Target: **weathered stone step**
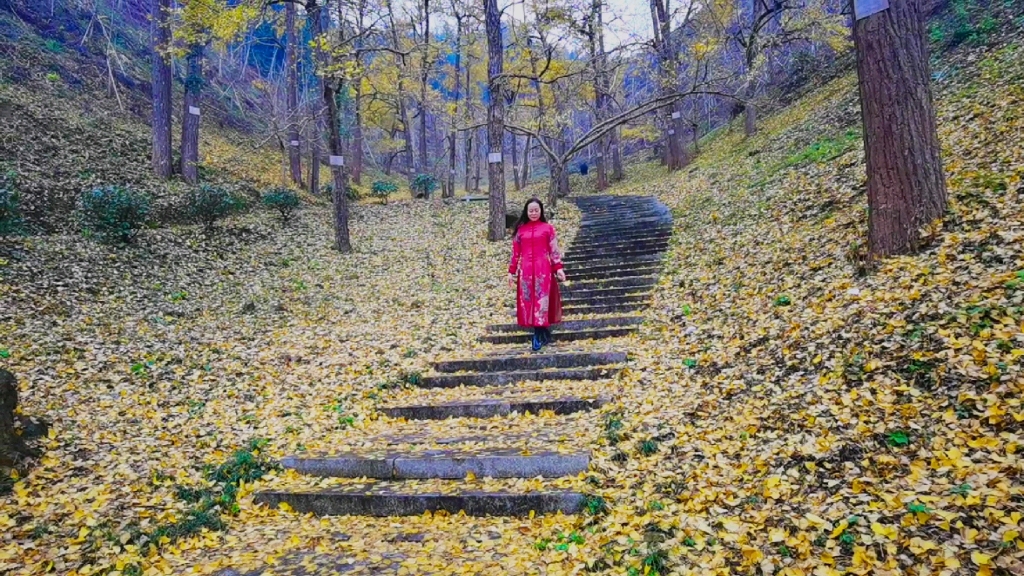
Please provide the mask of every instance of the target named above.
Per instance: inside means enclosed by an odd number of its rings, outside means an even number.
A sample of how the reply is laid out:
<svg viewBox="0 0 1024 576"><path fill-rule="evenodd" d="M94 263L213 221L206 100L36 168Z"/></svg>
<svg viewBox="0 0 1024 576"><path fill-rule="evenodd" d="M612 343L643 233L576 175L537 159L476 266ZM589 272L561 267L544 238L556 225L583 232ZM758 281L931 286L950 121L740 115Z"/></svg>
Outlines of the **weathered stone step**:
<svg viewBox="0 0 1024 576"><path fill-rule="evenodd" d="M576 331L596 329L610 327L637 326L642 323L643 318L639 316L624 316L620 317L614 317L597 319L577 320L568 320L555 325L552 329L556 334L561 331ZM515 332L527 330L517 324L501 324L499 325L491 325L487 329L492 332Z"/></svg>
<svg viewBox="0 0 1024 576"><path fill-rule="evenodd" d="M668 234L654 236L642 236L628 239L616 238L604 241L584 242L573 242L568 251L576 250L581 251L593 251L611 249L631 249L634 247L643 247L655 245L663 245L668 246L672 237Z"/></svg>
<svg viewBox="0 0 1024 576"><path fill-rule="evenodd" d="M563 303L564 307L570 307L587 305L598 306L605 305L641 303L648 302L650 298L647 294L634 295L600 296L582 297L572 292L570 297L564 298Z"/></svg>
<svg viewBox="0 0 1024 576"><path fill-rule="evenodd" d="M572 282L594 280L613 280L623 278L628 278L658 274L661 270L661 266L650 266L624 267L612 265L580 270L567 270L566 275Z"/></svg>
<svg viewBox="0 0 1024 576"><path fill-rule="evenodd" d="M586 280L573 281L569 287L569 291L582 291L617 288L640 289L649 289L653 287L658 283L658 276L626 276L606 279Z"/></svg>
<svg viewBox="0 0 1024 576"><path fill-rule="evenodd" d="M531 381L560 380L595 380L609 378L619 371L619 367L614 365L603 366L511 371L470 373L460 374L435 374L422 376L418 386L424 388L445 388L463 386L499 386Z"/></svg>
<svg viewBox="0 0 1024 576"><path fill-rule="evenodd" d="M379 458L340 455L319 458L297 457L286 457L281 460L281 465L285 468L294 470L302 474L323 477L354 478L366 478L386 480L429 479L464 479L470 473L481 478L533 478L537 477L554 478L579 474L589 467L590 456L586 453L567 454L545 451L525 455L516 451L498 451L477 453L454 450L433 450L408 454L394 454Z"/></svg>
<svg viewBox="0 0 1024 576"><path fill-rule="evenodd" d="M422 405L411 405L382 408L383 413L392 418L404 418L410 420L441 420L451 418L487 418L518 413L522 414L529 412L535 414L548 410L560 415L597 409L608 401L603 397L588 399L569 396L556 398L489 399Z"/></svg>
<svg viewBox="0 0 1024 576"><path fill-rule="evenodd" d="M607 314L633 312L640 310L647 307L647 303L628 303L624 304L600 305L591 305L567 307L563 308L563 314L570 315Z"/></svg>
<svg viewBox="0 0 1024 576"><path fill-rule="evenodd" d="M564 298L587 298L617 296L625 296L630 295L634 296L650 294L651 292L650 286L602 287L598 287L588 288L584 283L575 284L569 289L563 288L561 293Z"/></svg>
<svg viewBox="0 0 1024 576"><path fill-rule="evenodd" d="M567 278L571 281L584 279L584 275L589 274L613 271L619 272L618 277L645 275L650 275L660 271L660 261L622 262L611 261L603 263L597 262L569 263L565 265Z"/></svg>
<svg viewBox="0 0 1024 576"><path fill-rule="evenodd" d="M629 222L641 221L654 218L665 219L671 216L667 210L651 206L653 207L624 207L620 209L591 213L587 214L581 219L581 223L587 224L592 223Z"/></svg>
<svg viewBox="0 0 1024 576"><path fill-rule="evenodd" d="M637 331L636 327L614 327L590 330L574 331L565 331L553 329L552 342L571 342L596 339L614 338L627 336ZM480 337L481 341L494 344L505 344L530 343L532 338L532 331L522 333L512 333L488 335Z"/></svg>
<svg viewBox="0 0 1024 576"><path fill-rule="evenodd" d="M580 225L574 241L577 241L582 238L587 239L610 239L625 234L644 232L650 233L655 232L662 232L666 230L671 230L671 226L668 222L660 220L652 220L625 224Z"/></svg>
<svg viewBox="0 0 1024 576"><path fill-rule="evenodd" d="M396 492L391 489L382 489L375 493L367 493L366 486L357 488L308 492L266 491L255 494L254 502L276 507L279 503L286 502L298 513L312 513L319 516L354 515L385 517L392 516L416 516L428 512L444 511L454 514L464 511L468 516L529 516L531 512L538 514L550 514L555 513L574 514L580 511L586 498L580 493L568 491L534 492L527 493L466 491L449 494Z"/></svg>
<svg viewBox="0 0 1024 576"><path fill-rule="evenodd" d="M652 248L650 249L627 251L611 251L607 252L566 254L562 260L565 266L584 263L617 262L623 263L660 261L666 250L662 248Z"/></svg>
<svg viewBox="0 0 1024 576"><path fill-rule="evenodd" d="M610 233L578 232L571 244L572 246L581 245L595 245L611 243L618 243L640 239L659 238L666 238L671 237L672 231L672 227L654 227L652 228L644 228L632 229Z"/></svg>
<svg viewBox="0 0 1024 576"><path fill-rule="evenodd" d="M449 373L466 371L485 372L535 370L557 368L569 368L589 366L598 366L617 363L625 360L626 356L625 352L576 352L572 353L522 354L477 358L471 358L440 361L433 363L434 371Z"/></svg>
<svg viewBox="0 0 1024 576"><path fill-rule="evenodd" d="M579 244L575 243L566 251L565 256L568 257L575 255L593 255L626 252L633 252L656 249L667 250L670 242L668 238L661 239L643 240L625 242L618 242L598 244Z"/></svg>

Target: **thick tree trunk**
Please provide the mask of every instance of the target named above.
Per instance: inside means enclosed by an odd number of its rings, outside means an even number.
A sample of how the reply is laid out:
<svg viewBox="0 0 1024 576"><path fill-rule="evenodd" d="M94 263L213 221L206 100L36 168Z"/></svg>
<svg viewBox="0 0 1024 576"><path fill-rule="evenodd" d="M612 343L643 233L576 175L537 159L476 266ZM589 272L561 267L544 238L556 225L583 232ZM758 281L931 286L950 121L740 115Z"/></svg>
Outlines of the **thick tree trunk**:
<svg viewBox="0 0 1024 576"><path fill-rule="evenodd" d="M152 42L152 101L153 106L152 127L152 166L156 176L165 179L170 178L172 171L172 76L168 50L171 36L168 24L168 16L170 8L170 0L152 0L151 28Z"/></svg>
<svg viewBox="0 0 1024 576"><path fill-rule="evenodd" d="M416 174L414 159L413 141L412 136L411 125L406 104L403 82L399 79L398 84L399 113L403 126L402 130L406 145L404 152L404 158L408 179L411 184ZM414 191L412 196L415 197Z"/></svg>
<svg viewBox="0 0 1024 576"><path fill-rule="evenodd" d="M15 378L10 372L0 369L0 473L4 473L3 468L19 468L25 459L33 455L32 451L28 448L21 437L16 433L14 423L14 415L18 402L18 391Z"/></svg>
<svg viewBox="0 0 1024 576"><path fill-rule="evenodd" d="M185 181L191 184L198 184L198 161L199 151L200 105L201 89L203 84L202 59L204 49L203 45L193 45L187 57L187 73L185 81L185 95L183 105L182 134L181 141L181 162L180 171Z"/></svg>
<svg viewBox="0 0 1024 576"><path fill-rule="evenodd" d="M335 232L334 248L340 252L346 253L351 252L351 246L349 230L349 209L346 191L348 186L347 177L343 164L343 144L340 132L339 112L336 99L336 92L330 81L322 79L323 100L327 110L328 136L328 144L331 157L330 163L333 179L333 216ZM323 28L321 14L322 9L317 0L308 0L307 9L313 25L313 36L318 39L323 36ZM326 68L328 56L318 51L318 57Z"/></svg>
<svg viewBox="0 0 1024 576"><path fill-rule="evenodd" d="M891 0L889 9L856 21L854 27L867 171L869 250L874 257L911 252L918 248L919 228L944 214L948 202L931 92L928 53L919 0Z"/></svg>
<svg viewBox="0 0 1024 576"><path fill-rule="evenodd" d="M500 14L496 0L485 0L485 20L488 50L488 86L490 95L488 109L487 135L488 149L489 209L488 240L493 241L503 240L505 236L505 217L506 213L505 182L503 151L504 123L504 82L501 78L503 71L503 47Z"/></svg>
<svg viewBox="0 0 1024 576"><path fill-rule="evenodd" d="M672 128L675 133L674 135L678 143L679 154L678 161L678 169L686 167L690 163L691 159L684 136L684 122L682 118L682 109L681 102L677 101L670 106L672 121Z"/></svg>
<svg viewBox="0 0 1024 576"><path fill-rule="evenodd" d="M757 109L753 102L755 91L755 85L753 79L748 79L747 85L745 89L745 94L746 102L744 108L745 117L744 124L744 132L747 137L751 136L756 133L757 125Z"/></svg>
<svg viewBox="0 0 1024 576"><path fill-rule="evenodd" d="M288 117L287 140L290 180L297 186L302 187L301 152L298 121L299 108L298 103L298 78L297 65L298 39L295 28L296 9L294 3L288 2L286 6L286 28L287 42L286 46L287 86L287 113Z"/></svg>

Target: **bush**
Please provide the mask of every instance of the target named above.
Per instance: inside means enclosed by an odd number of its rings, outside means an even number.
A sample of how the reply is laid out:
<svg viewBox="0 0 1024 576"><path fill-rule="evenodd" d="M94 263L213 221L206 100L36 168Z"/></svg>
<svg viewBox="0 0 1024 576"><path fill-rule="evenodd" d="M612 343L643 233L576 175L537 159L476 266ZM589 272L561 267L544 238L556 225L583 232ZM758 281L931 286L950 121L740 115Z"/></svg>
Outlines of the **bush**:
<svg viewBox="0 0 1024 576"><path fill-rule="evenodd" d="M237 208L239 204L226 189L204 184L190 192L187 201L187 211L193 220L208 229L212 228L216 221L227 215Z"/></svg>
<svg viewBox="0 0 1024 576"><path fill-rule="evenodd" d="M5 175L0 175L0 236L4 236L13 235L21 232L23 223L20 210L20 201L18 193L14 185L12 172Z"/></svg>
<svg viewBox="0 0 1024 576"><path fill-rule="evenodd" d="M294 212L299 208L300 204L299 198L295 192L286 188L276 188L266 193L263 197L263 204L268 207L278 211L283 222L289 221Z"/></svg>
<svg viewBox="0 0 1024 576"><path fill-rule="evenodd" d="M94 235L104 242L116 242L129 243L146 224L151 210L151 201L147 195L121 186L111 185L92 189L83 193L80 203L79 216L82 227L87 234Z"/></svg>
<svg viewBox="0 0 1024 576"><path fill-rule="evenodd" d="M420 197L429 198L431 193L437 189L438 185L437 179L432 174L418 174L411 183L411 187L414 197L418 198Z"/></svg>
<svg viewBox="0 0 1024 576"><path fill-rule="evenodd" d="M398 185L393 182L383 180L373 181L371 188L371 194L375 197L381 200L382 203L386 204L389 196L398 191Z"/></svg>

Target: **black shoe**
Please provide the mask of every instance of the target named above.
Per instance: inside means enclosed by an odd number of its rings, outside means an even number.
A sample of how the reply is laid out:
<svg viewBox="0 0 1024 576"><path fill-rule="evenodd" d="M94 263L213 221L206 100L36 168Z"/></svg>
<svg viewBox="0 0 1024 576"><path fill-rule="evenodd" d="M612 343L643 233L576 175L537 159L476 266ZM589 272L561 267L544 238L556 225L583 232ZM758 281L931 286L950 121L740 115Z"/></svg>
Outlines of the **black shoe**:
<svg viewBox="0 0 1024 576"><path fill-rule="evenodd" d="M551 332L549 328L543 328L540 335L541 339L542 345L546 345L550 344L552 340L552 336Z"/></svg>
<svg viewBox="0 0 1024 576"><path fill-rule="evenodd" d="M532 337L532 351L539 351L543 345L540 334L535 331Z"/></svg>

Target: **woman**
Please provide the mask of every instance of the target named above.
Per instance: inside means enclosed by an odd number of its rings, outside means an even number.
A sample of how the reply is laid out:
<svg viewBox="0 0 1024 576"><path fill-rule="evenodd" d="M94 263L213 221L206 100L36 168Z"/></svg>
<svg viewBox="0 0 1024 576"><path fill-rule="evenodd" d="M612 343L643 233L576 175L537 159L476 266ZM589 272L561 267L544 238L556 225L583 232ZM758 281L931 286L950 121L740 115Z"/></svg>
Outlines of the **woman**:
<svg viewBox="0 0 1024 576"><path fill-rule="evenodd" d="M547 223L541 201L532 197L526 204L515 226L513 236L513 251L509 269L509 287L517 287L517 321L520 326L533 327L532 350L537 351L551 340L550 325L560 322L562 313L558 284L553 279L553 275L560 281L566 281L554 227Z"/></svg>

